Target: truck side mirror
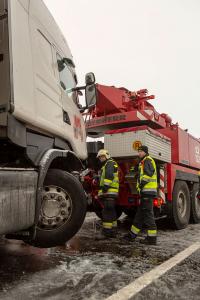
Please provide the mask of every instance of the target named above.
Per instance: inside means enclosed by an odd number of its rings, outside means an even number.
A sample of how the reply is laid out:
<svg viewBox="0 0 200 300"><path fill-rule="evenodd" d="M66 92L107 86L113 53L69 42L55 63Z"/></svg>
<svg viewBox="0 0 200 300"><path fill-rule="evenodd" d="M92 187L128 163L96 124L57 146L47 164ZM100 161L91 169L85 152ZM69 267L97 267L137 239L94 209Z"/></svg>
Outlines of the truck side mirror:
<svg viewBox="0 0 200 300"><path fill-rule="evenodd" d="M95 77L94 73L90 72L91 73L87 73L85 77L85 82L86 86L89 85L91 85L95 83Z"/></svg>
<svg viewBox="0 0 200 300"><path fill-rule="evenodd" d="M94 84L89 84L91 85L87 85L85 89L85 96L87 108L91 108L95 106L97 101L97 96L96 85Z"/></svg>

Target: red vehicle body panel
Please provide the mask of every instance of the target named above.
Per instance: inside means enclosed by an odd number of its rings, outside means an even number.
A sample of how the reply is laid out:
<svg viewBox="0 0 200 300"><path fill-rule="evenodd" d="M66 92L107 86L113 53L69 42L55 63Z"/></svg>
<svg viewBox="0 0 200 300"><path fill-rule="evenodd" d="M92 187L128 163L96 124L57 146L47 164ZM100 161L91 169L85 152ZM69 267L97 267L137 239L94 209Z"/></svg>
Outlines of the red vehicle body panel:
<svg viewBox="0 0 200 300"><path fill-rule="evenodd" d="M97 103L95 108L87 115L86 122L86 126L89 137L92 132L98 132L101 136L107 130L111 129L126 128L124 127L136 126L144 124L149 124L150 127L155 128L162 128L166 126L166 120L169 121L165 114L161 115L157 112L153 106L147 101L155 98L153 95L149 96L147 95L148 91L146 89L135 92L131 92L124 88L109 87L103 85L97 84Z"/></svg>
<svg viewBox="0 0 200 300"><path fill-rule="evenodd" d="M172 149L172 163L177 164L184 165L193 168L200 169L200 140L199 140L195 138L187 132L182 129L176 125L174 125L169 128L159 129L157 131L168 137L171 139Z"/></svg>

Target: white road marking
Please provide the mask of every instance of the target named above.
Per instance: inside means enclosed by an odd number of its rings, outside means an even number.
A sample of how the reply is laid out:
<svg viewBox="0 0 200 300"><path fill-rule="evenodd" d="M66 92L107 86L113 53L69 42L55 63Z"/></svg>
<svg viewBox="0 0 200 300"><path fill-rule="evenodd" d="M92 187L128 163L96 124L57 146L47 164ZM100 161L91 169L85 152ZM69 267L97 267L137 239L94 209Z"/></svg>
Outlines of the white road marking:
<svg viewBox="0 0 200 300"><path fill-rule="evenodd" d="M141 276L132 283L119 290L119 291L107 298L106 300L127 300L133 297L134 296L157 279L163 275L168 271L185 259L200 248L200 242L195 243L165 262L159 266Z"/></svg>

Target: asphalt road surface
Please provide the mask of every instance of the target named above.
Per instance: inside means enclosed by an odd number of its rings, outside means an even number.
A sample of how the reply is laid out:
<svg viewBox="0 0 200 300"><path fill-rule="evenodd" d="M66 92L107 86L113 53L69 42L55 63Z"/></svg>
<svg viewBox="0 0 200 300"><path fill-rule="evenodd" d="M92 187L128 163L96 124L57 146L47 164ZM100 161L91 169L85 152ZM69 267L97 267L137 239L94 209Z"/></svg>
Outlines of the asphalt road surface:
<svg viewBox="0 0 200 300"><path fill-rule="evenodd" d="M144 274L180 252L195 242L200 241L200 224L196 225L190 224L186 229L179 231L169 229L169 225L165 225L164 219L159 225L159 238L157 246L144 246L139 243L142 236L133 245L122 240L122 236L126 232L129 225L126 219L122 220L119 226L119 231L118 238L106 241L95 241L95 234L96 223L93 217L89 216L86 220L80 232L68 243L60 247L48 249L40 249L29 246L19 241L9 241L2 239L0 245L0 299L31 299L80 300L84 299L91 300L100 300L106 298ZM185 260L149 286L136 295L133 299L163 299L200 299L200 251L197 251L190 257Z"/></svg>
<svg viewBox="0 0 200 300"><path fill-rule="evenodd" d="M158 299L167 300L200 300L200 249L193 254L157 280L152 284L139 293L139 294L132 298L132 300L147 300L145 299L152 300Z"/></svg>

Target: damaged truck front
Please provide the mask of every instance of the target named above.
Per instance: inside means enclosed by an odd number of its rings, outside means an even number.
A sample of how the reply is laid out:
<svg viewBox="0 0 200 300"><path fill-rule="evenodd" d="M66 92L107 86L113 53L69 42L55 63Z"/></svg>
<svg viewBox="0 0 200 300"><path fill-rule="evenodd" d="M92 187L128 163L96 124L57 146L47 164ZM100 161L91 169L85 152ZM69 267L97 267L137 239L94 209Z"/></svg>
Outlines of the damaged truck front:
<svg viewBox="0 0 200 300"><path fill-rule="evenodd" d="M74 171L79 171L83 168L81 161L87 158L86 139L84 122L80 112L80 105L78 99L77 79L72 55L64 37L42 0L0 0L0 235L4 235L8 238L20 239L39 247L49 247L61 244L68 240L78 231L82 224L85 216L87 204L82 186L73 174ZM89 73L86 82L86 97L89 107L95 99L93 86L94 80L93 74Z"/></svg>

